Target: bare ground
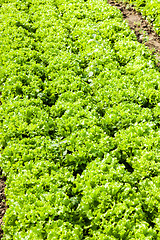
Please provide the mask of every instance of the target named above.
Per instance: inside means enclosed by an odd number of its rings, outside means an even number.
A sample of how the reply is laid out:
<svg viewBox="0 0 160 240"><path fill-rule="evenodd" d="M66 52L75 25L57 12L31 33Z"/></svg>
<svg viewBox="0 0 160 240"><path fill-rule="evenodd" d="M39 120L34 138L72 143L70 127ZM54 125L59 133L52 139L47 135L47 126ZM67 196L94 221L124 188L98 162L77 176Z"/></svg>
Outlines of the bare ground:
<svg viewBox="0 0 160 240"><path fill-rule="evenodd" d="M4 192L4 189L6 185L5 186L6 177L2 176L2 172L0 170L0 239L2 239L3 233L2 229L1 228L2 223L4 214L5 214L7 207L5 202L6 200Z"/></svg>
<svg viewBox="0 0 160 240"><path fill-rule="evenodd" d="M158 61L157 65L160 66L160 36L156 34L156 33L150 23L146 20L145 19L140 12L137 12L133 7L128 4L120 3L122 2L117 2L112 0L108 0L108 3L113 6L116 6L121 11L123 15L123 19L127 21L130 27L135 33L137 37L138 42L145 44L152 52L155 56Z"/></svg>

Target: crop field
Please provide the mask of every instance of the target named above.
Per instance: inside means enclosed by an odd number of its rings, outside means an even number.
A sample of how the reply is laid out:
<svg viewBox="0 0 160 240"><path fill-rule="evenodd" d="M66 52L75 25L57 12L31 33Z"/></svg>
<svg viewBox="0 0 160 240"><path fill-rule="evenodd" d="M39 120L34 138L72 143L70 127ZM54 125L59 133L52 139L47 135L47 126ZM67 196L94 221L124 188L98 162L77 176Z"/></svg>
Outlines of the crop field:
<svg viewBox="0 0 160 240"><path fill-rule="evenodd" d="M154 57L149 49L142 44L138 43L136 36L123 19L120 11L108 4L106 0L2 0L0 7L0 24L1 28L0 43L0 54L1 130L1 150L0 167L7 178L5 192L8 208L3 219L3 240L160 240L160 106L160 73ZM155 27L159 26L159 9L156 13ZM144 11L152 18L150 12L144 3ZM136 1L139 6L141 1Z"/></svg>

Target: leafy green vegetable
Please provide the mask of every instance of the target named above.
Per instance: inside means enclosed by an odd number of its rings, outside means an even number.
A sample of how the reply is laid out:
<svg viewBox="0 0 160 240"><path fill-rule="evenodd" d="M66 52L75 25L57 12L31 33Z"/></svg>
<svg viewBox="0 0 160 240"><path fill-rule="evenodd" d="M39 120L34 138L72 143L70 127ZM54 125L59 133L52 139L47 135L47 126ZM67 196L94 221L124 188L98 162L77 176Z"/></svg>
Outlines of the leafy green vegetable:
<svg viewBox="0 0 160 240"><path fill-rule="evenodd" d="M6 193L8 208L4 218L4 240L39 239L74 239L160 239L159 228L160 224L159 213L160 209L159 198L159 168L159 137L160 89L159 84L160 74L156 66L155 60L146 47L138 43L134 34L123 20L119 11L102 0L79 1L75 0L47 0L18 1L3 1L0 9L2 30L0 39L1 63L1 123L2 131L0 164L7 179Z"/></svg>

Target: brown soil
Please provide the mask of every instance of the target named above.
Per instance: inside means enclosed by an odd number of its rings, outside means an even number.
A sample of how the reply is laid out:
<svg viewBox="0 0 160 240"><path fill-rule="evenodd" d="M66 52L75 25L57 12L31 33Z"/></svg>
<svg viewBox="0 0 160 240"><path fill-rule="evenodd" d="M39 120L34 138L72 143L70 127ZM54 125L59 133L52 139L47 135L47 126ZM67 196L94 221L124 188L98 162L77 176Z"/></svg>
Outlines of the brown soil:
<svg viewBox="0 0 160 240"><path fill-rule="evenodd" d="M2 229L1 228L3 217L6 211L7 207L5 203L6 197L5 199L4 189L6 185L5 186L6 177L2 176L0 171L0 239L2 239L3 233Z"/></svg>
<svg viewBox="0 0 160 240"><path fill-rule="evenodd" d="M123 15L123 19L127 21L131 29L134 30L135 33L137 37L137 40L141 43L143 43L151 49L153 54L155 55L159 63L160 61L160 36L157 35L153 29L153 28L144 18L141 13L137 12L134 8L129 5L111 0L108 0L108 3L113 6L115 6L119 9L120 9ZM160 65L160 63L157 64Z"/></svg>

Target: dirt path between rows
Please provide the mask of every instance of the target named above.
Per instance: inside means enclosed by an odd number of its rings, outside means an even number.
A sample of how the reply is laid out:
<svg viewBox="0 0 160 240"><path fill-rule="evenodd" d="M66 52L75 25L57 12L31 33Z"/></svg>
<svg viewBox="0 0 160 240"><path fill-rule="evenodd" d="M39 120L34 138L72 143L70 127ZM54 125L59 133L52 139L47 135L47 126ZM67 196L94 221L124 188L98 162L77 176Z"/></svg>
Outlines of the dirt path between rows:
<svg viewBox="0 0 160 240"><path fill-rule="evenodd" d="M144 18L141 13L137 12L134 8L129 5L111 0L108 0L108 3L113 6L117 7L122 12L123 18L123 19L127 21L131 29L134 30L135 33L137 37L138 42L145 44L149 49L151 49L153 54L154 54L158 61L157 65L160 66L160 36L157 35L153 29L153 28Z"/></svg>

